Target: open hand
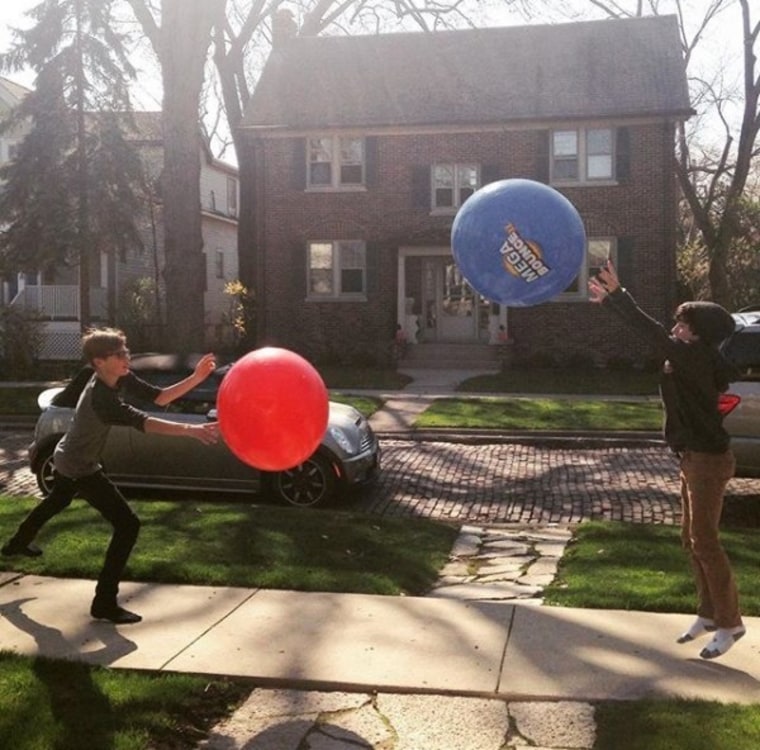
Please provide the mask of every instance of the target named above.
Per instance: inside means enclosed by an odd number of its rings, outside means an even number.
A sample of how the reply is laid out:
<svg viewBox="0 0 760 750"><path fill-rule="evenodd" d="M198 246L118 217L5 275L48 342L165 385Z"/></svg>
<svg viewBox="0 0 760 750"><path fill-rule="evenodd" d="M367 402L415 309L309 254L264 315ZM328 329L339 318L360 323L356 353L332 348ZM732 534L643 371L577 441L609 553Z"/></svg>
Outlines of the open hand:
<svg viewBox="0 0 760 750"><path fill-rule="evenodd" d="M597 275L589 279L588 286L591 295L590 300L597 303L602 302L606 296L620 288L620 283L616 271L612 262L608 260L600 269Z"/></svg>
<svg viewBox="0 0 760 750"><path fill-rule="evenodd" d="M194 368L194 375L200 380L205 380L216 368L216 361L214 353L208 353L203 355Z"/></svg>
<svg viewBox="0 0 760 750"><path fill-rule="evenodd" d="M203 444L208 445L215 444L219 438L219 427L218 422L209 422L202 424L193 427L192 435Z"/></svg>

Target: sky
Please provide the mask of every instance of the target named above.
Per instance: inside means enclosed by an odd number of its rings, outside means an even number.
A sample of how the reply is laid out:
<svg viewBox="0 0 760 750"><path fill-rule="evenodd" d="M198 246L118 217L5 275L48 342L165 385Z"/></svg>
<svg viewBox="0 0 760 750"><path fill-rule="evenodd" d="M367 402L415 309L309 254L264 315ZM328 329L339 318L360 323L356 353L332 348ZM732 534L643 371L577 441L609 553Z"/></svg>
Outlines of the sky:
<svg viewBox="0 0 760 750"><path fill-rule="evenodd" d="M6 52L13 41L13 35L10 28L29 28L34 22L26 16L25 12L39 4L40 0L0 0L0 52ZM161 106L160 86L156 83L155 72L151 76L143 75L141 79L146 85L137 87L134 93L136 100L132 105L137 109L158 110ZM2 72L3 76L19 84L32 87L34 82L34 73L28 70L17 72Z"/></svg>
<svg viewBox="0 0 760 750"><path fill-rule="evenodd" d="M741 47L738 34L740 13L738 3L734 2L732 7L719 18L717 23L711 27L711 33L699 42L698 53L689 68L689 74L711 80L719 69L727 71L727 85L741 88ZM23 13L38 4L39 0L1 0L0 5L0 52L7 50L12 38L9 27L29 27L30 21ZM160 87L156 82L155 72L152 76L145 73L138 78L139 84L133 92L134 106L138 109L155 110L161 107ZM500 0L486 1L488 25L507 25L526 22L503 10ZM685 5L692 6L693 11L685 16L693 23L702 16L697 10L707 5L710 0L686 0ZM31 87L35 78L28 72L4 73L6 77L18 83ZM562 7L590 7L590 0L566 0ZM738 118L738 110L733 113L734 119ZM722 134L718 134L719 143L723 140ZM713 127L721 127L716 123Z"/></svg>

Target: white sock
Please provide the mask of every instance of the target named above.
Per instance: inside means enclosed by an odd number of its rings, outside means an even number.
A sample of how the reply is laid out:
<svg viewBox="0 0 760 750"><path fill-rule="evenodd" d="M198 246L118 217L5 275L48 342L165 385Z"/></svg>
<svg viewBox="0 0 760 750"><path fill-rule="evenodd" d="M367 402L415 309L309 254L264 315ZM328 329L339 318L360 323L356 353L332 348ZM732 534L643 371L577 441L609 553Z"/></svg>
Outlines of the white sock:
<svg viewBox="0 0 760 750"><path fill-rule="evenodd" d="M713 620L711 619L698 616L689 628L688 630L683 633L678 637L677 642L682 644L692 641L701 636L709 632L713 632L717 629Z"/></svg>
<svg viewBox="0 0 760 750"><path fill-rule="evenodd" d="M710 659L715 658L724 654L741 638L745 635L746 630L743 624L732 628L718 628L709 644L704 648L700 654L701 658Z"/></svg>

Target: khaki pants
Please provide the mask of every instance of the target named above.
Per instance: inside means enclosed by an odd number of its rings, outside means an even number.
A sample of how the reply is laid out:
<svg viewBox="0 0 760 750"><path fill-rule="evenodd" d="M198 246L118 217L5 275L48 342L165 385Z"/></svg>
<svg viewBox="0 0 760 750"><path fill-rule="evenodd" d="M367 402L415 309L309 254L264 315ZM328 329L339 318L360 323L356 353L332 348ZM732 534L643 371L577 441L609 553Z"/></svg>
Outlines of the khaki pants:
<svg viewBox="0 0 760 750"><path fill-rule="evenodd" d="M712 454L687 451L681 457L682 542L688 552L695 578L698 598L698 615L715 621L718 628L731 628L742 624L737 589L729 560L719 540L719 525L727 481L734 475L735 459L731 450L718 454Z"/></svg>

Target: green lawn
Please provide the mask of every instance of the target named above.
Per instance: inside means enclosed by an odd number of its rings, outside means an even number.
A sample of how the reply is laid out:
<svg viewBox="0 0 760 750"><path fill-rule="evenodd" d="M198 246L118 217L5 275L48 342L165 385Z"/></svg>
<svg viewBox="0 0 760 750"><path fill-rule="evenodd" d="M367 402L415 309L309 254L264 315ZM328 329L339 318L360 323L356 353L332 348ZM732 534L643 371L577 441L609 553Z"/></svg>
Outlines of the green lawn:
<svg viewBox="0 0 760 750"><path fill-rule="evenodd" d="M641 700L602 703L596 707L597 734L593 750L756 750L760 745L760 707L753 705L722 704L713 702L678 700Z"/></svg>
<svg viewBox="0 0 760 750"><path fill-rule="evenodd" d="M190 498L180 501L131 500L131 504L142 520L141 535L130 559L126 577L131 580L289 589L309 591L335 591L393 595L424 593L430 588L446 559L457 531L453 526L422 519L384 519L346 511L287 508L227 502L197 502ZM0 569L16 569L28 573L66 577L96 578L111 529L85 502L75 501L71 507L47 524L37 540L47 553L39 558L0 558ZM35 500L0 496L0 538L7 539Z"/></svg>
<svg viewBox="0 0 760 750"><path fill-rule="evenodd" d="M502 399L493 397L464 399L450 398L436 399L415 422L415 427L453 427L516 430L637 430L655 431L660 429L662 421L662 411L659 402L653 401L628 402L624 401L590 400L551 398L520 398Z"/></svg>
<svg viewBox="0 0 760 750"><path fill-rule="evenodd" d="M22 387L0 387L0 414L13 415L35 415L39 414L39 408L37 404L37 398L42 389L36 386L24 386Z"/></svg>
<svg viewBox="0 0 760 750"><path fill-rule="evenodd" d="M581 394L626 395L657 395L656 375L628 370L515 369L500 373L477 376L462 383L457 390L461 392L480 393L501 393L575 395ZM401 390L411 381L410 377L391 369L360 367L320 366L318 369L331 393L333 400L350 402L369 417L382 402L377 397L352 395L351 390ZM38 411L36 400L40 390L37 386L0 387L0 414L36 415Z"/></svg>
<svg viewBox="0 0 760 750"><path fill-rule="evenodd" d="M229 714L250 694L253 686L245 681L220 679L181 674L136 672L95 667L73 662L23 657L0 651L0 747L18 750L191 750L206 736L209 729Z"/></svg>
<svg viewBox="0 0 760 750"><path fill-rule="evenodd" d="M372 396L349 394L345 394L338 392L330 392L330 398L332 401L349 404L353 406L366 417L369 417L377 411L383 404L383 400L379 398Z"/></svg>
<svg viewBox="0 0 760 750"><path fill-rule="evenodd" d="M696 605L693 579L686 555L681 546L679 528L674 526L604 522L588 522L580 525L560 564L559 574L545 592L545 603L569 607L689 613L693 613ZM732 526L722 529L721 537L734 569L740 591L742 610L747 616L760 616L760 579L757 574L760 564L760 530L756 527Z"/></svg>
<svg viewBox="0 0 760 750"><path fill-rule="evenodd" d="M512 368L499 373L485 374L473 377L460 384L457 390L461 392L543 394L657 395L658 374L630 369L552 368Z"/></svg>

